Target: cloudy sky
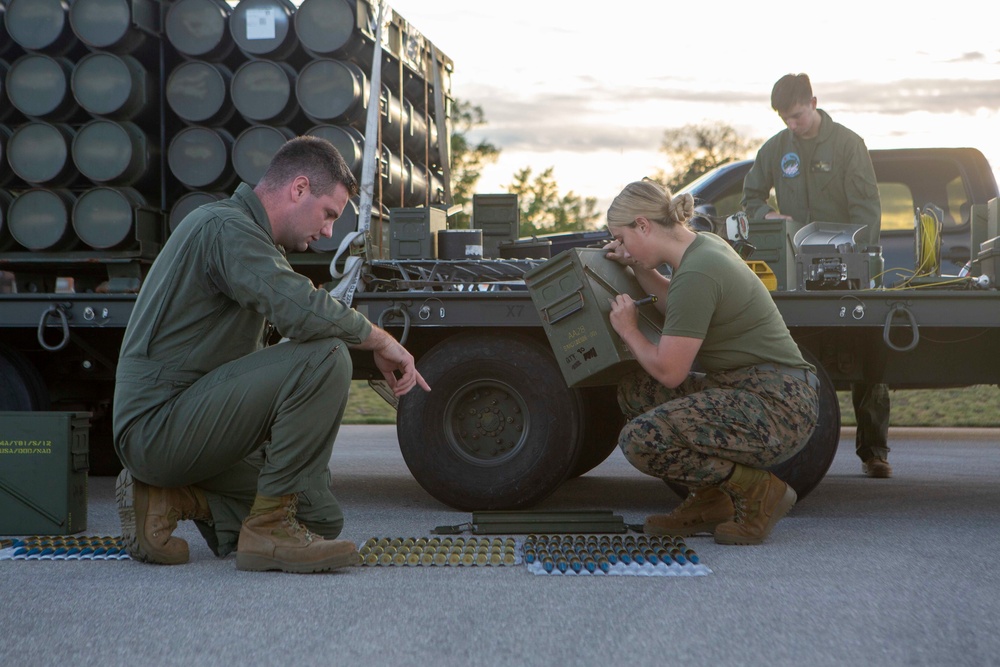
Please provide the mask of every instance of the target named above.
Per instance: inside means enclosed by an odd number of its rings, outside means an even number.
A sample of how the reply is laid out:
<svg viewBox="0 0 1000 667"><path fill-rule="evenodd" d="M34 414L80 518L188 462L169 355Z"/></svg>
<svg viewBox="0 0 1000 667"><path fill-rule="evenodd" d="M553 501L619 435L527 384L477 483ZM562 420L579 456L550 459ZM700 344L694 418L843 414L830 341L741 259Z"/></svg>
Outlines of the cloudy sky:
<svg viewBox="0 0 1000 667"><path fill-rule="evenodd" d="M552 165L562 190L599 198L603 209L626 183L668 166L658 150L664 130L692 123L726 122L747 136L763 140L784 127L768 104L772 83L788 72L808 72L821 108L865 138L870 148L918 146L973 146L981 149L1000 174L1000 5L978 0L953 0L920 9L916 4L850 0L833 3L752 3L723 0L683 3L649 0L586 2L563 0L397 0L389 5L454 61L452 95L483 107L488 124L475 134L502 148L501 160L484 174L479 192L500 192L518 169L530 165L536 173Z"/></svg>

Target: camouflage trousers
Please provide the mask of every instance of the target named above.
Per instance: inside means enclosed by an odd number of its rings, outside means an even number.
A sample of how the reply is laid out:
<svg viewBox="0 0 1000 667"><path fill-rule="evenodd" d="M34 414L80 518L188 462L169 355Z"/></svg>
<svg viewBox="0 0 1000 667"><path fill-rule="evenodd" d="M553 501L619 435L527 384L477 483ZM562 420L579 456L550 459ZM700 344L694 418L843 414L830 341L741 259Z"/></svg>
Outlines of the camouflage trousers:
<svg viewBox="0 0 1000 667"><path fill-rule="evenodd" d="M619 446L627 459L639 470L652 476L693 488L718 485L728 477L737 463L756 468L764 468L787 460L803 448L813 433L818 419L818 393L806 381L777 372L748 367L719 373L692 375L675 389L669 389L643 371L627 375L618 385L618 402L629 420L619 435Z"/></svg>

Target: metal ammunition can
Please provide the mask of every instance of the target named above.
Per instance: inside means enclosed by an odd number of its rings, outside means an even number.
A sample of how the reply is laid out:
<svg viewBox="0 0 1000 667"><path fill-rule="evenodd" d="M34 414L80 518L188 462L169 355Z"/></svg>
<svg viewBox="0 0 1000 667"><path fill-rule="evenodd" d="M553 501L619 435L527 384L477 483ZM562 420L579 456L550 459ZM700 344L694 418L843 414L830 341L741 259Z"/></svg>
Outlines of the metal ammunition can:
<svg viewBox="0 0 1000 667"><path fill-rule="evenodd" d="M86 529L89 457L89 412L0 412L0 535L72 534Z"/></svg>
<svg viewBox="0 0 1000 667"><path fill-rule="evenodd" d="M437 232L446 228L447 220L445 211L435 208L395 208L390 210L390 251L392 259L437 259Z"/></svg>
<svg viewBox="0 0 1000 667"><path fill-rule="evenodd" d="M568 386L577 387L615 384L624 375L639 368L635 358L610 324L611 300L619 294L627 294L637 300L645 295L638 283L621 265L605 257L606 251L596 248L574 248L566 251L527 272L523 278ZM639 307L638 329L654 344L659 341L663 317L652 303Z"/></svg>

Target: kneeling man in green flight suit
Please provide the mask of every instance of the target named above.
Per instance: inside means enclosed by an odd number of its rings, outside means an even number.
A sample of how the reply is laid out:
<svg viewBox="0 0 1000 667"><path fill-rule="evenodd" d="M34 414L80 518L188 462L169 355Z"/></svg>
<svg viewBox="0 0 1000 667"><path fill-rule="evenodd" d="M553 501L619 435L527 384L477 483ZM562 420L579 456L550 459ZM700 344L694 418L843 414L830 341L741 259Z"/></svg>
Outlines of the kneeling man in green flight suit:
<svg viewBox="0 0 1000 667"><path fill-rule="evenodd" d="M333 225L359 186L339 152L326 140L304 135L282 145L257 186L240 183L231 199L207 204L190 213L171 235L145 277L127 328L117 369L113 416L114 444L125 469L118 478L116 493L126 551L136 561L176 565L189 561L189 544L172 534L179 520L193 520L213 552L221 558L235 551L237 569L320 573L359 562L354 543L336 539L343 526L343 514L330 488L329 460L346 405L353 369L348 348L372 351L377 367L398 397L416 386L431 390L416 369L413 356L393 337L292 269L284 253L305 251L311 241L331 236ZM288 340L268 346L273 329Z"/></svg>

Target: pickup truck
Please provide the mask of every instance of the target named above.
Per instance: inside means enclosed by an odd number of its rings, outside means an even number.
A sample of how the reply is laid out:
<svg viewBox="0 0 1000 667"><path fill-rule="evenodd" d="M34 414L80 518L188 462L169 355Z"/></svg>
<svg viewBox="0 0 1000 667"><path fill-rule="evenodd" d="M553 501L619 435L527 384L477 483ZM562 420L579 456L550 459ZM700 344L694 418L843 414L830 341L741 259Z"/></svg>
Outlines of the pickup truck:
<svg viewBox="0 0 1000 667"><path fill-rule="evenodd" d="M970 216L973 204L986 202L997 195L997 184L991 167L981 152L972 148L908 148L870 151L877 178L882 209L881 243L885 269L883 284L890 288L911 276L914 268L914 212L930 202L943 210L941 241L941 274L957 274L979 250L970 247ZM744 177L753 165L753 160L742 160L726 164L705 174L684 189L696 196L699 204L708 206L716 218L726 218L739 210Z"/></svg>

